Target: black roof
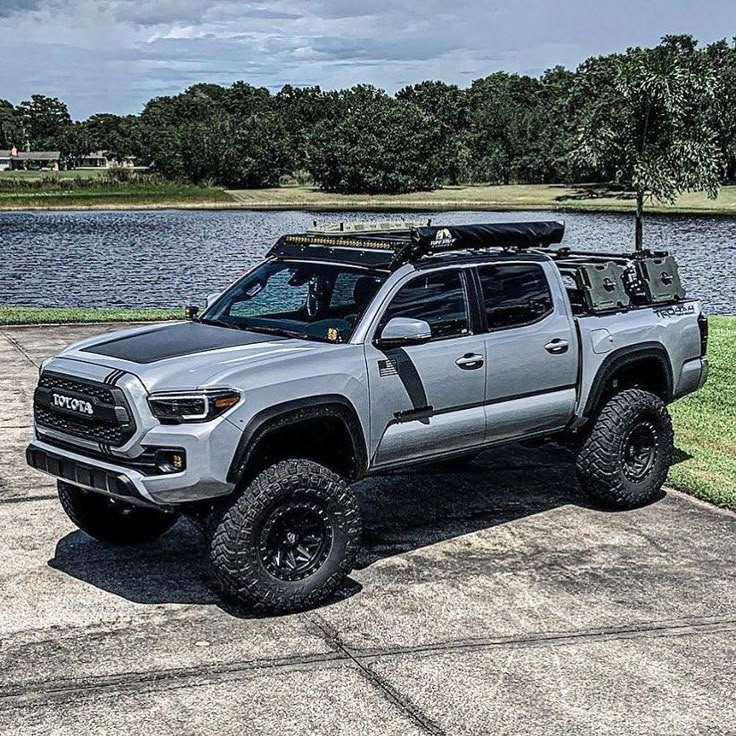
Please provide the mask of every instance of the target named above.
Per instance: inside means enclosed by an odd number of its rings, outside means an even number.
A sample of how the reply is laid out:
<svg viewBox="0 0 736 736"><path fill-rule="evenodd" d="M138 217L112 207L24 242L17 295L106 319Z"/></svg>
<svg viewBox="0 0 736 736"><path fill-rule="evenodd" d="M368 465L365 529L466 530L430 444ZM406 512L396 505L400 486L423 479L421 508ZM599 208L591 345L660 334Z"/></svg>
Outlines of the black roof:
<svg viewBox="0 0 736 736"><path fill-rule="evenodd" d="M498 248L505 250L545 247L561 242L564 234L564 223L556 221L436 226L407 226L403 229L395 227L375 228L365 225L352 226L348 229L331 229L283 236L268 254L280 258L334 261L380 269L394 270L405 263L418 261L425 257L441 253Z"/></svg>

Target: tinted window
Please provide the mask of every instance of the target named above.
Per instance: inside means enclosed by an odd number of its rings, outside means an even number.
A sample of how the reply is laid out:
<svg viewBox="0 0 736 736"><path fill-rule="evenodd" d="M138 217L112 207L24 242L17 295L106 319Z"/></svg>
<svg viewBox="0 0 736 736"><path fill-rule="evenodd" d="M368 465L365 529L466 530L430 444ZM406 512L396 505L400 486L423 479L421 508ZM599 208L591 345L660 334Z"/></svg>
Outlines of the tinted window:
<svg viewBox="0 0 736 736"><path fill-rule="evenodd" d="M416 278L403 287L395 296L386 312L382 321L382 327L393 317L405 317L424 320L430 325L433 339L458 336L469 334L469 327L467 301L462 274L457 271L442 271Z"/></svg>
<svg viewBox="0 0 736 736"><path fill-rule="evenodd" d="M482 287L482 292L489 329L500 329L528 324L541 318L552 310L552 300L547 280L541 267L529 264L501 265L480 267L479 271Z"/></svg>

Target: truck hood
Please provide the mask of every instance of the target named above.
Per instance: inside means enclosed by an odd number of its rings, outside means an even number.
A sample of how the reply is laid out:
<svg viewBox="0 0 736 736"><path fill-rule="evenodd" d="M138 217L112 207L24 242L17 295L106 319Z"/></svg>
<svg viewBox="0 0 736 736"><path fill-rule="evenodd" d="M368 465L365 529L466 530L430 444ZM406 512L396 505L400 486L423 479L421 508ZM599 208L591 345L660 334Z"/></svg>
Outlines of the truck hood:
<svg viewBox="0 0 736 736"><path fill-rule="evenodd" d="M343 346L226 328L192 322L163 324L109 333L78 342L60 353L59 357L118 369L134 374L141 380L148 391L190 389L206 386L238 384L236 377L252 369L271 370L278 365L320 352L333 351Z"/></svg>

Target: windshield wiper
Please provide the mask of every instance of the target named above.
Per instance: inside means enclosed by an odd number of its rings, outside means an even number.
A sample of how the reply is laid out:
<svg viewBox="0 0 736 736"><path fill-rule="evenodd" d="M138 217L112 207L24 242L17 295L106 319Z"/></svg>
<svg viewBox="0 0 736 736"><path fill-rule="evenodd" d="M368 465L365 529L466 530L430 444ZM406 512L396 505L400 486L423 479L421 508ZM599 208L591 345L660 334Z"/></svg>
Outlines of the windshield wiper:
<svg viewBox="0 0 736 736"><path fill-rule="evenodd" d="M204 324L219 326L232 329L244 329L236 324L226 322L222 320L206 318L199 318L194 321Z"/></svg>
<svg viewBox="0 0 736 736"><path fill-rule="evenodd" d="M249 325L245 325L241 328L249 331L260 332L267 334L271 334L290 337L294 337L302 339L307 339L307 336L303 333L297 331L280 328L259 325L255 326Z"/></svg>

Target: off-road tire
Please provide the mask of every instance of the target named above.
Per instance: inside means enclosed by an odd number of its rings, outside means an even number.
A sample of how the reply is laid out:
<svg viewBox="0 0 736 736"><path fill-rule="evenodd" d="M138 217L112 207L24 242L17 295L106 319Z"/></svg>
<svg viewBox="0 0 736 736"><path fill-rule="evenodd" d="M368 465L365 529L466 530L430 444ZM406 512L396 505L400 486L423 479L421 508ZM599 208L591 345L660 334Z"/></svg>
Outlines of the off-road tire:
<svg viewBox="0 0 736 736"><path fill-rule="evenodd" d="M592 499L606 506L618 509L630 509L646 505L659 497L671 463L674 437L671 419L663 401L652 393L638 389L627 389L611 397L603 407L582 441L577 454L576 467L580 483ZM635 437L644 434L643 444L653 446L653 454L637 451Z"/></svg>
<svg viewBox="0 0 736 736"><path fill-rule="evenodd" d="M210 543L210 557L217 579L226 594L255 609L282 612L311 608L334 593L352 570L360 546L361 526L359 507L351 490L334 472L312 461L301 458L279 462L260 473L220 516ZM284 579L285 574L293 574L276 567L277 556L272 555L275 531L274 518L300 513L312 514L311 522L324 530L322 545L313 560L314 570L308 564L298 579Z"/></svg>
<svg viewBox="0 0 736 736"><path fill-rule="evenodd" d="M63 509L74 524L89 535L102 542L115 545L131 545L152 542L169 530L177 521L177 515L152 509L143 508L108 498L63 481L58 481L58 493Z"/></svg>

